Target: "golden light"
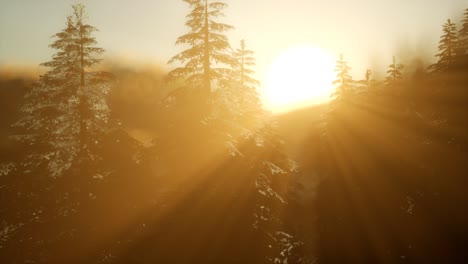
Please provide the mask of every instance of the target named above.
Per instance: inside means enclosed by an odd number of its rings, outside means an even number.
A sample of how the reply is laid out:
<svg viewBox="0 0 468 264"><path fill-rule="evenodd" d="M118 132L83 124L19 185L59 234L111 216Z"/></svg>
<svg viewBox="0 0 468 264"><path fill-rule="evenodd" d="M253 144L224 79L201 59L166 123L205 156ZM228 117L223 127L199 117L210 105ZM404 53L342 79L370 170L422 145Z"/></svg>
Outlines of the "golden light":
<svg viewBox="0 0 468 264"><path fill-rule="evenodd" d="M287 49L279 56L272 65L268 73L266 85L264 89L265 102L266 106L274 112L284 112L314 104L322 103L328 101L333 90L332 82L335 77L334 71L335 63L335 58L319 48L308 46L298 46Z"/></svg>

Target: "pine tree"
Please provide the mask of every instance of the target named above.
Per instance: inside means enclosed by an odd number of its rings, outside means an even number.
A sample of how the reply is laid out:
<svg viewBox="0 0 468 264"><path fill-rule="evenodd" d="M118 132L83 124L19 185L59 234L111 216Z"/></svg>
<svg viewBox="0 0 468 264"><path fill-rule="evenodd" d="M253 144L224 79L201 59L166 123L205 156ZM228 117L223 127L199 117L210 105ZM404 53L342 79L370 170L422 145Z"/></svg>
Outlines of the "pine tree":
<svg viewBox="0 0 468 264"><path fill-rule="evenodd" d="M459 46L461 50L461 54L465 56L468 52L468 8L466 8L464 12L464 19L463 17L461 28L458 33L459 42Z"/></svg>
<svg viewBox="0 0 468 264"><path fill-rule="evenodd" d="M393 86L397 85L402 78L402 72L404 68L404 65L399 63L398 64L394 55L393 57L393 63L388 66L389 69L387 71L388 75L386 79L386 82L388 86Z"/></svg>
<svg viewBox="0 0 468 264"><path fill-rule="evenodd" d="M170 59L169 64L178 61L186 64L182 67L177 68L169 73L172 78L184 77L191 86L198 87L201 91L202 97L207 98L211 91L211 81L219 79L228 72L227 68L221 66L228 66L232 65L232 58L229 53L231 48L227 37L223 34L225 31L233 29L233 26L214 21L214 19L224 16L223 9L227 7L227 3L209 0L182 0L190 5L191 11L187 16L186 26L190 27L190 32L179 37L176 42L177 45L189 45L190 47Z"/></svg>
<svg viewBox="0 0 468 264"><path fill-rule="evenodd" d="M260 117L262 114L262 107L257 89L260 82L253 77L254 71L252 68L255 64L254 52L246 48L245 41L242 39L240 47L234 51L233 56L234 62L230 74L220 82L220 89L217 89L215 93L215 97L218 104L216 105L218 109L224 109L222 114L226 117L231 116L234 120L233 121L239 124L252 125L259 122Z"/></svg>
<svg viewBox="0 0 468 264"><path fill-rule="evenodd" d="M53 36L57 39L49 46L57 51L51 61L42 64L50 69L39 80L26 96L26 102L22 109L23 117L13 125L25 129L25 135L16 137L35 147L33 151L23 165L30 170L42 165L46 165L52 177L58 177L62 175L75 165L84 170L89 162L98 160L96 153L99 137L109 131L112 127L109 118L109 110L104 98L110 87L110 79L108 74L101 72L88 72L89 68L101 61L94 56L101 54L105 50L94 46L97 42L91 34L97 29L85 23L86 17L85 7L79 4L73 6L73 15L68 17L66 28Z"/></svg>
<svg viewBox="0 0 468 264"><path fill-rule="evenodd" d="M234 68L234 73L236 77L240 87L243 87L251 89L256 89L260 83L260 82L252 77L255 71L249 67L255 66L255 59L253 56L254 52L246 48L245 40L241 40L240 44L240 48L236 49L234 56L235 61Z"/></svg>
<svg viewBox="0 0 468 264"><path fill-rule="evenodd" d="M373 77L373 73L371 69L366 69L366 71L364 75L364 79L362 79L356 82L356 91L361 91L359 92L364 93L368 94L372 92L376 85L376 82L374 78Z"/></svg>
<svg viewBox="0 0 468 264"><path fill-rule="evenodd" d="M234 76L237 80L238 86L240 89L240 99L241 107L243 108L244 118L258 118L258 115L261 114L261 104L257 90L257 89L260 84L261 83L252 76L256 72L252 69L256 64L254 56L254 52L246 48L245 40L241 40L240 44L240 48L235 51L234 56L235 62L233 72Z"/></svg>
<svg viewBox="0 0 468 264"><path fill-rule="evenodd" d="M463 17L461 28L458 33L458 42L459 40L458 46L457 59L459 62L458 66L461 66L465 71L468 66L468 8L466 8L464 14L464 19Z"/></svg>
<svg viewBox="0 0 468 264"><path fill-rule="evenodd" d="M332 95L332 97L335 97L335 100L340 100L344 98L345 97L350 96L353 92L354 87L352 78L349 73L350 69L351 69L347 64L347 63L344 59L342 54L340 54L340 58L339 59L336 63L335 72L337 72L336 80L332 82L335 85L337 85L335 91Z"/></svg>
<svg viewBox="0 0 468 264"><path fill-rule="evenodd" d="M456 58L458 40L456 24L452 23L449 18L443 26L443 34L441 37L438 48L439 52L435 57L439 57L438 62L429 66L429 69L435 72L446 72L450 70L454 65Z"/></svg>

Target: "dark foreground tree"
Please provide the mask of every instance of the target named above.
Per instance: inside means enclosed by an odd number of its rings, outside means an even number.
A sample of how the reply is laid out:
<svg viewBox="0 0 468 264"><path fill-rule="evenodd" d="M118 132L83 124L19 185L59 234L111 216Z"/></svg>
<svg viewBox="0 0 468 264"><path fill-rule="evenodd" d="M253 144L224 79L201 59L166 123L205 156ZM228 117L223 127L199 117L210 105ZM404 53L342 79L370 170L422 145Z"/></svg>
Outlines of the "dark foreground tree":
<svg viewBox="0 0 468 264"><path fill-rule="evenodd" d="M220 13L225 4L208 1L185 1L193 9L186 24L192 29L190 33L179 38L178 43L191 45L189 49L174 57L171 61L187 62L185 66L170 72L171 77L187 77L184 92L171 94L164 102L164 113L172 117L162 126L147 155L158 181L156 193L161 193L163 204L169 204L168 210L159 207L149 211L159 215L149 219L149 229L143 239L132 244L131 250L121 250L127 245L119 245L115 252L120 255L120 263L274 263L300 263L302 243L295 234L294 225L282 214L296 204L291 195L297 186L295 177L297 173L282 149L281 142L272 135L275 131L266 125L256 89L257 81L253 78L254 54L243 45L233 55L222 32L232 27L212 22ZM202 94L201 100L186 100L195 89ZM198 112L208 100L210 110L199 116ZM227 68L219 68L221 63Z"/></svg>

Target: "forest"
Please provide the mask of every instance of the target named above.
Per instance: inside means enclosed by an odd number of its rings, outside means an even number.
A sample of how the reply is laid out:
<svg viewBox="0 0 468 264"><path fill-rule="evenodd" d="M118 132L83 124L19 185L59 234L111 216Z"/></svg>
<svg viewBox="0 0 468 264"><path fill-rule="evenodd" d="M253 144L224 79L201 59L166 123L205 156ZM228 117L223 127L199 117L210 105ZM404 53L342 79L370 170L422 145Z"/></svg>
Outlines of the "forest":
<svg viewBox="0 0 468 264"><path fill-rule="evenodd" d="M72 5L59 33L55 31L49 47L55 52L49 60L40 65L45 71L39 75L0 69L0 263L238 263L305 264L350 263L468 263L468 120L468 8L460 11L461 21L448 19L441 25L436 62L429 65L423 58L405 66L397 55L389 60L385 78L377 79L372 68L355 81L345 54L339 55L335 65L334 91L329 102L281 114L273 114L264 108L258 90L260 84L255 75L255 52L249 49L249 39L231 44L226 34L234 27L223 22L228 3L209 0L182 0L191 12L175 20L188 30L176 40L175 45L184 49L170 58L171 69L135 67L103 59L105 50L95 36L98 26L88 24L87 8L81 4Z"/></svg>

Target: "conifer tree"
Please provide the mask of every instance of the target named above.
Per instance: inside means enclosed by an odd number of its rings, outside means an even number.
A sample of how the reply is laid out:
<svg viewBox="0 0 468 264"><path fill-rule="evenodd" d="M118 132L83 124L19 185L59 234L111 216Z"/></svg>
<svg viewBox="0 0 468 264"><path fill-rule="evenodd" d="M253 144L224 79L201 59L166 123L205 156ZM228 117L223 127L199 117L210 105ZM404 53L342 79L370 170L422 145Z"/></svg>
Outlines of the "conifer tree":
<svg viewBox="0 0 468 264"><path fill-rule="evenodd" d="M233 121L251 125L258 122L262 112L262 107L257 89L260 82L253 77L255 63L254 52L246 48L245 40L241 40L240 47L233 52L233 65L230 74L220 82L220 88L216 92L216 98L218 102L217 108L225 108L224 115L230 116L235 119Z"/></svg>
<svg viewBox="0 0 468 264"><path fill-rule="evenodd" d="M364 79L357 81L357 84L364 89L369 90L371 86L372 80L373 82L372 77L373 73L372 72L370 69L366 69L365 76L364 74Z"/></svg>
<svg viewBox="0 0 468 264"><path fill-rule="evenodd" d="M96 153L99 143L98 139L112 128L109 118L109 110L104 98L110 87L110 79L108 74L101 72L89 72L88 69L98 63L101 59L94 57L100 54L105 50L94 46L97 42L91 34L98 29L86 23L86 14L84 5L79 4L73 6L73 14L67 18L66 28L53 36L57 39L49 46L57 51L50 61L40 65L50 68L39 80L26 96L26 101L22 109L23 117L14 124L14 126L23 128L26 134L16 137L35 147L33 151L23 165L30 170L42 165L46 166L52 177L58 177L62 175L75 165L82 169L86 168L86 164L99 159Z"/></svg>
<svg viewBox="0 0 468 264"><path fill-rule="evenodd" d="M438 48L439 53L435 56L439 58L438 62L429 66L429 69L435 72L447 72L453 67L456 60L457 47L458 43L458 37L456 25L452 23L449 18L443 26L443 35L441 36Z"/></svg>
<svg viewBox="0 0 468 264"><path fill-rule="evenodd" d="M259 84L259 81L253 78L254 71L251 67L255 66L255 59L253 56L254 52L246 48L245 40L241 40L240 44L240 48L236 49L234 56L235 61L234 68L234 73L240 86L245 88L256 89Z"/></svg>
<svg viewBox="0 0 468 264"><path fill-rule="evenodd" d="M260 84L261 83L252 76L256 72L252 69L256 64L254 56L253 58L254 52L246 48L245 40L241 40L240 44L240 48L236 49L234 56L235 62L233 72L234 72L234 76L237 80L238 85L240 89L240 93L241 107L243 108L244 116L247 115L258 115L261 111L261 104L257 90L257 89Z"/></svg>
<svg viewBox="0 0 468 264"><path fill-rule="evenodd" d="M462 48L462 54L464 54L468 53L468 8L466 8L464 12L464 16L462 22L461 28L459 31L459 47Z"/></svg>
<svg viewBox="0 0 468 264"><path fill-rule="evenodd" d="M191 11L187 16L186 26L190 28L190 32L177 38L176 45L188 45L189 48L176 55L169 60L169 64L178 61L186 65L170 71L170 76L173 78L183 77L187 81L189 85L196 87L201 90L202 96L206 98L211 93L211 81L219 79L229 71L225 66L230 66L233 62L229 52L231 48L227 36L223 33L234 28L233 26L215 21L215 19L224 16L223 9L227 7L226 3L210 0L182 0L189 5Z"/></svg>
<svg viewBox="0 0 468 264"><path fill-rule="evenodd" d="M386 82L388 86L394 86L398 84L398 83L402 78L402 72L404 68L404 65L399 63L398 64L394 55L393 57L393 63L388 66L389 69L387 71L388 77L387 75Z"/></svg>
<svg viewBox="0 0 468 264"><path fill-rule="evenodd" d="M463 17L461 28L458 33L458 41L459 41L458 45L458 49L457 56L460 62L460 66L464 67L468 67L468 8L466 8L464 14L464 19Z"/></svg>
<svg viewBox="0 0 468 264"><path fill-rule="evenodd" d="M337 85L335 91L332 95L332 97L335 97L335 100L340 100L352 94L354 90L352 77L350 76L349 72L351 68L347 65L347 63L344 59L342 54L340 54L340 59L336 62L336 66L334 71L337 72L336 78L338 78L332 82L335 85Z"/></svg>

